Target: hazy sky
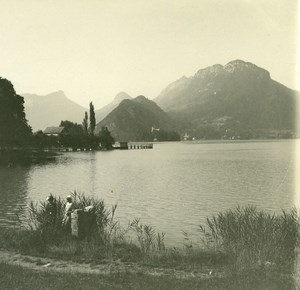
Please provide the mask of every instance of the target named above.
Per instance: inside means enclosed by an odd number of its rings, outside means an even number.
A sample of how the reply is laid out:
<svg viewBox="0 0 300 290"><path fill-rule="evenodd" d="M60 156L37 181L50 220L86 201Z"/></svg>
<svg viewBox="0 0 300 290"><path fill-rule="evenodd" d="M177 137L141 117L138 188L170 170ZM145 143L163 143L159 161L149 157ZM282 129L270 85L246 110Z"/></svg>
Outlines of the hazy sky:
<svg viewBox="0 0 300 290"><path fill-rule="evenodd" d="M25 0L0 0L0 76L11 80L15 87L17 93L28 93L47 94L54 91L63 90L69 98L85 106L92 100L97 109L110 102L118 92L125 91L133 97L142 94L151 99L157 96L163 88L183 75L191 76L199 69L218 63L223 64L235 59L240 59L251 62L270 71L272 78L291 88L300 90L300 84L296 82L297 22L297 0L139 0Z"/></svg>

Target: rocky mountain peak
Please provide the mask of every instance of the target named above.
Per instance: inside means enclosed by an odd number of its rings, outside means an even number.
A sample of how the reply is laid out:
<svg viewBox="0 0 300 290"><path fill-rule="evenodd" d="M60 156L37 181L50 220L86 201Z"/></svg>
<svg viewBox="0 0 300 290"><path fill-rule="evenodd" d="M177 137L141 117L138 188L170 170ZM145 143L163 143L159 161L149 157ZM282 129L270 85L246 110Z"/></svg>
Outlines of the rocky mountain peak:
<svg viewBox="0 0 300 290"><path fill-rule="evenodd" d="M211 128L218 128L220 134L225 134L227 129L234 130L236 135L244 134L247 136L265 136L262 130L270 130L265 134L270 134L271 130L294 130L294 123L296 112L296 101L297 97L296 93L271 79L268 71L252 63L237 59L223 66L218 64L199 70L195 75L188 78L184 85L178 86L178 80L167 86L154 101L166 112L171 116L191 123L186 123L186 128L191 128L201 136L208 137L204 134L215 130ZM253 133L246 131L250 128L257 131Z"/></svg>
<svg viewBox="0 0 300 290"><path fill-rule="evenodd" d="M244 72L254 73L261 77L265 77L270 78L270 76L269 72L263 69L258 67L252 63L237 59L237 60L230 61L230 62L223 66L220 64L216 64L212 66L201 69L195 74L194 78L199 78L204 79L208 77L214 77L218 75L225 74L246 73Z"/></svg>
<svg viewBox="0 0 300 290"><path fill-rule="evenodd" d="M215 65L198 70L194 77L197 78L205 78L209 76L215 76L221 73L223 73L223 66L219 64L215 64Z"/></svg>
<svg viewBox="0 0 300 290"><path fill-rule="evenodd" d="M256 65L249 62L246 62L242 60L236 59L238 60L234 60L226 64L223 68L226 72L231 73L251 72L252 73L253 72L260 76L264 76L265 77L270 78L270 75L268 71L257 66Z"/></svg>

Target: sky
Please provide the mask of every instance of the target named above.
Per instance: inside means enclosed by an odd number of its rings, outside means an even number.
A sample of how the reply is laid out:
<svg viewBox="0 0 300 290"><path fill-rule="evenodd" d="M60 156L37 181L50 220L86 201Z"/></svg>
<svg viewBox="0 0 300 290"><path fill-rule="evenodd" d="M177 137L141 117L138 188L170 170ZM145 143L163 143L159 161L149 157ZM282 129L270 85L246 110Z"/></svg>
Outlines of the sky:
<svg viewBox="0 0 300 290"><path fill-rule="evenodd" d="M223 65L235 59L241 59L266 69L270 72L271 78L293 89L300 90L299 75L297 68L297 52L300 26L297 20L300 11L296 0L125 0L0 0L0 76L11 80L18 94L29 93L44 95L63 89L67 97L85 107L93 100L96 110L111 102L116 94L123 90L133 97L143 94L150 99L155 98L167 85L183 76L192 76L200 69L219 63Z"/></svg>

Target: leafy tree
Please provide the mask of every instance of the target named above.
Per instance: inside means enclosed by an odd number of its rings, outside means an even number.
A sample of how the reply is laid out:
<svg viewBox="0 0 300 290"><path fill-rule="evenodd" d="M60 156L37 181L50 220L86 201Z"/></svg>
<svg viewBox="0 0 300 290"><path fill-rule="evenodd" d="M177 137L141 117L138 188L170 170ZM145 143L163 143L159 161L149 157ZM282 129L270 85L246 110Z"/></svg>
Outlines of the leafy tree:
<svg viewBox="0 0 300 290"><path fill-rule="evenodd" d="M34 147L39 147L37 148L42 149L49 146L49 139L47 135L43 133L44 132L40 130L36 132L35 132L32 137L32 143Z"/></svg>
<svg viewBox="0 0 300 290"><path fill-rule="evenodd" d="M68 147L71 147L75 149L78 148L86 147L87 141L88 140L85 140L83 132L83 128L81 124L74 123L70 121L66 120L65 121L61 121L60 126L60 127L64 127L63 131L62 132L59 136L59 140L61 145Z"/></svg>
<svg viewBox="0 0 300 290"><path fill-rule="evenodd" d="M89 113L85 112L85 116L83 120L82 127L83 127L83 131L84 135L87 135L88 133L88 114Z"/></svg>
<svg viewBox="0 0 300 290"><path fill-rule="evenodd" d="M70 121L66 120L65 121L61 121L60 126L60 127L64 127L62 133L66 134L75 135L83 135L83 128L81 124L74 123Z"/></svg>
<svg viewBox="0 0 300 290"><path fill-rule="evenodd" d="M27 123L25 116L24 107L24 100L22 96L17 95L13 86L11 82L6 79L0 77L0 146L2 150L6 147L17 146L22 146L26 145L29 141L32 133L31 128Z"/></svg>
<svg viewBox="0 0 300 290"><path fill-rule="evenodd" d="M90 133L93 137L96 124L96 121L95 116L94 107L91 101L90 104Z"/></svg>
<svg viewBox="0 0 300 290"><path fill-rule="evenodd" d="M109 131L107 127L102 127L100 132L99 133L99 140L101 144L101 148L104 149L108 150L112 149L112 145L113 145L115 141L113 137L111 136L111 132Z"/></svg>

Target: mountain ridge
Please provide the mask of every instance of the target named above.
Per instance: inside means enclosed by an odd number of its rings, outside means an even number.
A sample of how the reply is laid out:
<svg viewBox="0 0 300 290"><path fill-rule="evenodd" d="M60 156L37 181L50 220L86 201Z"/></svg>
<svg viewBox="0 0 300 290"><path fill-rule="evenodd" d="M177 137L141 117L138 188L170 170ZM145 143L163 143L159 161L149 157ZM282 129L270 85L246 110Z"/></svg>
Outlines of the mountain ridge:
<svg viewBox="0 0 300 290"><path fill-rule="evenodd" d="M87 109L81 106L67 97L63 91L59 90L60 91L53 92L46 95L28 94L21 94L24 98L25 103L24 104L25 109L26 117L30 126L32 127L33 131L42 130L49 126L58 126L62 120L68 120L74 122L81 123L84 117L84 113Z"/></svg>
<svg viewBox="0 0 300 290"><path fill-rule="evenodd" d="M167 114L154 102L143 96L139 96L131 100L127 99L123 100L116 108L101 121L96 126L95 133L99 132L102 126L108 127L114 137L119 141L141 141L148 137L151 132L152 127L168 130L173 129L173 122Z"/></svg>
<svg viewBox="0 0 300 290"><path fill-rule="evenodd" d="M237 135L240 131L247 130L295 130L296 106L296 97L300 94L271 79L270 74L267 70L259 67L254 64L240 60L234 60L223 66L218 64L198 70L194 75L188 78L183 77L168 85L154 100L165 111L174 118L188 121L191 129L195 131L203 129L221 130L223 134L227 130L235 130ZM217 120L224 117L227 121L221 125L217 125ZM203 136L199 132L196 134Z"/></svg>

